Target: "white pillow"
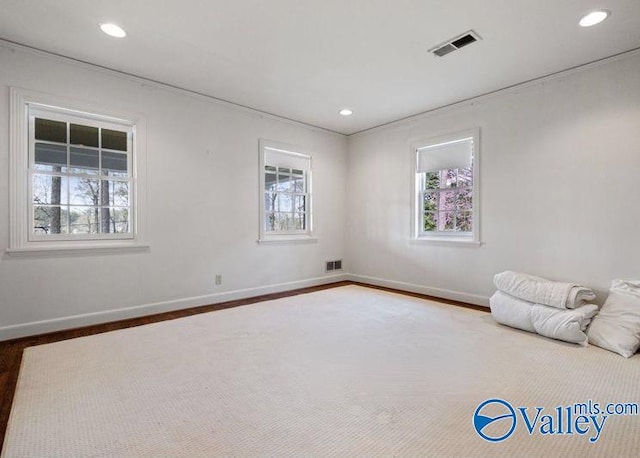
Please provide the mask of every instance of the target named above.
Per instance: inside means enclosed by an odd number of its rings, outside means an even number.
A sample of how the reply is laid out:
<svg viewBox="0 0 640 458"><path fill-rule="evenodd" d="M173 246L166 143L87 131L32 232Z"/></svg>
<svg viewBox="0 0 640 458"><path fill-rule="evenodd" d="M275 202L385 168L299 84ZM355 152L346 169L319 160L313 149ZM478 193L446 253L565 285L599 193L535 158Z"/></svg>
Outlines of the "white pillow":
<svg viewBox="0 0 640 458"><path fill-rule="evenodd" d="M598 315L594 317L587 333L589 341L592 344L619 354L627 358L633 356L640 347L640 281L634 281L614 280L610 290L610 294Z"/></svg>

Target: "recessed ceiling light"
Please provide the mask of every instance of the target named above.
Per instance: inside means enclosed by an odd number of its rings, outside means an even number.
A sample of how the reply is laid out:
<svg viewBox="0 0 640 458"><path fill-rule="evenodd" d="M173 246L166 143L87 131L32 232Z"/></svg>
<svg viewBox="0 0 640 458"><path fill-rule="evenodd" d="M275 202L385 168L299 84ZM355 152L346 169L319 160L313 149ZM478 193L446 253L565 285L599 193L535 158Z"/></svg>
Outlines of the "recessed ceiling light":
<svg viewBox="0 0 640 458"><path fill-rule="evenodd" d="M126 33L122 28L115 24L111 23L105 23L100 25L100 28L104 33L113 37L120 38L124 38L126 35Z"/></svg>
<svg viewBox="0 0 640 458"><path fill-rule="evenodd" d="M583 27L589 27L600 23L606 19L610 15L610 11L606 10L598 10L589 13L583 17L579 22L579 25Z"/></svg>
<svg viewBox="0 0 640 458"><path fill-rule="evenodd" d="M345 108L340 111L339 114L343 116L349 116L353 114L353 111Z"/></svg>

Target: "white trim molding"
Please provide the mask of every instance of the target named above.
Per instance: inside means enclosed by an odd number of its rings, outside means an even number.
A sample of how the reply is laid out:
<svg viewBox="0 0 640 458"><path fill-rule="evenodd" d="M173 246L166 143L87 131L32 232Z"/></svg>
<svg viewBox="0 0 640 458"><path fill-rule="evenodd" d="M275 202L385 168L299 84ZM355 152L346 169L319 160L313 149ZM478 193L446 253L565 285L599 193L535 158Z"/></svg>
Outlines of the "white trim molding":
<svg viewBox="0 0 640 458"><path fill-rule="evenodd" d="M336 274L270 285L230 291L153 303L130 307L56 318L45 320L0 327L0 341L58 331L154 314L248 298L263 295L338 282L346 280L347 274Z"/></svg>
<svg viewBox="0 0 640 458"><path fill-rule="evenodd" d="M34 55L65 63L83 69L87 69L101 74L118 77L135 83L157 88L176 94L184 95L193 98L233 109L255 119L269 119L304 128L311 132L321 132L332 135L336 138L345 138L349 135L344 133L265 111L208 94L146 77L107 67L86 61L10 40L0 38L0 46L13 50L17 50Z"/></svg>
<svg viewBox="0 0 640 458"><path fill-rule="evenodd" d="M124 113L110 109L102 104L87 102L21 88L10 87L10 119L9 188L10 198L9 247L6 251L11 256L37 256L39 252L47 256L72 254L76 252L85 254L96 251L114 248L121 251L145 251L149 247L145 245L146 221L146 124L143 116L131 113ZM90 124L90 119L98 119L102 122L128 126L133 142L128 149L130 175L130 205L133 210L131 216L131 233L124 237L109 234L98 238L86 236L47 238L30 236L30 198L29 120L29 106L67 114L74 119L78 117L86 118Z"/></svg>
<svg viewBox="0 0 640 458"><path fill-rule="evenodd" d="M489 297L474 294L451 290L404 282L384 279L362 275L352 274L347 274L346 279L350 281L384 287L436 297L446 299L452 300L480 306L489 307Z"/></svg>

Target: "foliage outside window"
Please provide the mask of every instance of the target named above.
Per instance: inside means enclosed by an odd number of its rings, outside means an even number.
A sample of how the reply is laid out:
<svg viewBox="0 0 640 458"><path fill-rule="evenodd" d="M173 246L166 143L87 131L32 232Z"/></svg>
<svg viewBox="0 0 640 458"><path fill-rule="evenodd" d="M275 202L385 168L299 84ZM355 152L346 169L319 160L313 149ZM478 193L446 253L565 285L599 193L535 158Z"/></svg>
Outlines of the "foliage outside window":
<svg viewBox="0 0 640 458"><path fill-rule="evenodd" d="M270 232L291 232L296 233L306 231L307 222L306 213L306 202L307 196L305 171L286 167L278 167L266 165L265 170L265 231Z"/></svg>
<svg viewBox="0 0 640 458"><path fill-rule="evenodd" d="M462 233L471 233L473 226L473 178L472 167L458 169L448 169L430 172L421 174L422 199L423 205L422 220L424 232L443 232L450 231Z"/></svg>

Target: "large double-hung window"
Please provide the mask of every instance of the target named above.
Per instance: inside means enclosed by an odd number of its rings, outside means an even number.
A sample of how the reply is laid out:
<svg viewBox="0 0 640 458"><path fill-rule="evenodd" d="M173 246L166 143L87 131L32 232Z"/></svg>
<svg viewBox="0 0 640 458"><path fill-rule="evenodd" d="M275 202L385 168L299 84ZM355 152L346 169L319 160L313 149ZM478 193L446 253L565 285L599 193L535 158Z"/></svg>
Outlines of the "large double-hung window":
<svg viewBox="0 0 640 458"><path fill-rule="evenodd" d="M265 140L260 140L260 167L262 192L260 214L260 241L280 241L310 238L312 230L311 205L311 156L292 146Z"/></svg>
<svg viewBox="0 0 640 458"><path fill-rule="evenodd" d="M11 237L10 252L15 253L49 250L64 250L141 247L140 215L142 196L138 191L141 172L144 167L140 155L140 142L137 138L140 120L134 121L80 108L53 96L12 89L11 181Z"/></svg>
<svg viewBox="0 0 640 458"><path fill-rule="evenodd" d="M412 152L415 161L414 222L414 236L418 239L436 241L465 242L479 243L479 214L478 195L479 185L478 162L478 131L476 130L419 142L413 145Z"/></svg>
<svg viewBox="0 0 640 458"><path fill-rule="evenodd" d="M32 197L29 202L30 240L129 238L133 235L132 204L132 126L105 121L95 117L73 115L58 109L29 105L29 181Z"/></svg>

